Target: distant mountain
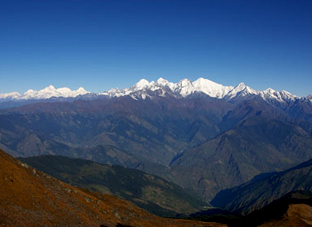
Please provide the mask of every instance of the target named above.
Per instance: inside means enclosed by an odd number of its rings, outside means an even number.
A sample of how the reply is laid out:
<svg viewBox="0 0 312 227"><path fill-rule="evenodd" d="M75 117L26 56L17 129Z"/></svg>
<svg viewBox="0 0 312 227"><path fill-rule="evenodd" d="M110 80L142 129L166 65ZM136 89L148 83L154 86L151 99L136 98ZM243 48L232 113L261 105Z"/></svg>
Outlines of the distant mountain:
<svg viewBox="0 0 312 227"><path fill-rule="evenodd" d="M172 83L160 77L156 82L150 82L144 79L142 79L132 87L123 89L113 89L100 93L92 93L87 91L81 87L78 89L73 91L66 87L57 89L51 85L39 91L36 91L31 89L22 94L15 92L0 94L0 103L11 101L28 100L43 100L53 98L73 98L78 97L82 99L87 98L109 97L111 98L116 97L129 96L135 99L142 99L151 98L155 95L165 97L165 96L184 97L188 97L195 94L203 94L209 97L213 98L230 100L241 97L258 96L269 102L273 100L280 102L285 102L294 101L301 98L286 91L279 92L269 88L263 91L257 91L249 87L242 83L236 86L224 86L204 78L200 78L194 81L193 82L187 79L183 79L177 83Z"/></svg>
<svg viewBox="0 0 312 227"><path fill-rule="evenodd" d="M23 227L30 226L103 226L111 227L116 226L223 226L219 224L211 223L192 222L180 220L164 219L148 213L138 208L130 202L120 200L112 196L89 192L69 185L37 170L15 159L11 156L0 150L0 226L19 226Z"/></svg>
<svg viewBox="0 0 312 227"><path fill-rule="evenodd" d="M143 160L168 166L174 156L182 150L198 144L219 133L220 129L215 125L222 120L222 116L230 110L232 104L225 101L219 101L199 98L187 99L162 98L155 100L135 100L130 97L122 97L113 99L81 100L69 103L60 102L50 103L38 103L0 111L0 132L2 136L0 140L2 147L17 156L31 156L45 154L64 154L75 157L85 158L82 150L99 155L105 152L105 156L110 159L110 164L122 164L135 161L138 166ZM121 151L116 155L106 149L100 150L100 147L109 148L117 148L113 151Z"/></svg>
<svg viewBox="0 0 312 227"><path fill-rule="evenodd" d="M292 191L299 190L312 191L312 159L297 166L284 171L259 175L250 181L234 188L224 190L218 193L211 202L214 206L221 207L228 210L238 212L243 214L247 214L255 210L261 209L268 204Z"/></svg>
<svg viewBox="0 0 312 227"><path fill-rule="evenodd" d="M0 100L27 100L34 99L39 100L48 99L54 97L59 98L59 97L63 98L76 97L80 95L85 95L89 93L85 89L81 87L76 90L72 90L68 88L65 87L56 89L53 85L51 85L41 90L37 91L31 89L27 91L23 94L21 94L17 92L8 93L4 94L0 94Z"/></svg>
<svg viewBox="0 0 312 227"><path fill-rule="evenodd" d="M166 80L162 78L159 78L156 83L155 81L149 82L144 79L141 80L131 88L121 89L113 89L107 92L104 92L103 95L107 95L111 97L117 97L124 96L128 95L136 99L139 98L139 99L152 98L150 94L152 92L157 92L158 95L163 96L169 95L177 97L187 97L191 96L195 94L202 94L206 95L211 98L224 99L229 100L241 97L245 97L258 96L269 102L273 101L272 100L280 102L286 102L293 101L300 98L286 91L279 92L269 88L263 91L257 91L249 87L242 83L236 86L224 86L204 78L200 78L193 82L187 79L184 79L177 83L173 83Z"/></svg>
<svg viewBox="0 0 312 227"><path fill-rule="evenodd" d="M102 163L137 169L156 175L196 192L208 202L220 190L240 185L260 173L284 170L312 158L312 99L296 97L285 91L279 92L269 89L262 91L256 91L242 83L237 86L224 86L203 78L192 82L186 79L174 84L161 78L155 82L140 81L132 87L124 89L115 89L99 94L90 93L70 98L52 98L41 100L26 100L13 108L0 109L0 147L15 156L25 157L41 155L61 155L92 160ZM5 105L15 105L5 101Z"/></svg>
<svg viewBox="0 0 312 227"><path fill-rule="evenodd" d="M235 187L249 180L254 176L264 172L277 171L286 169L305 160L312 158L312 140L310 133L295 124L286 121L279 115L274 116L265 105L259 107L260 103L253 102L247 109L242 109L242 105L231 112L231 122L237 118L239 122L236 126L207 141L202 143L198 146L185 150L174 158L170 164L170 168L175 178L175 182L184 187L193 189L199 193L208 201L221 189L225 189L235 185Z"/></svg>
<svg viewBox="0 0 312 227"><path fill-rule="evenodd" d="M179 213L186 214L201 210L208 205L186 192L180 187L172 183L166 181L156 176L147 174L141 171L132 169L127 169L120 166L113 166L103 165L90 161L79 159L75 159L59 156L39 156L28 158L21 158L20 160L36 168L65 182L78 187L87 189L91 191L97 191L106 194L110 194L122 199L130 201L152 213L163 216L174 216Z"/></svg>

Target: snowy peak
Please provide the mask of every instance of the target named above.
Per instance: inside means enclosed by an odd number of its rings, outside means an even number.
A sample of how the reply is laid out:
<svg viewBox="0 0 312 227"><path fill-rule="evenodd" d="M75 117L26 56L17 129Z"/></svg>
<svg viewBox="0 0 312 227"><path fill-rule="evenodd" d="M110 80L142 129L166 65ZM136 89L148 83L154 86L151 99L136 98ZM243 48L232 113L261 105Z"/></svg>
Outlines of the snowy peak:
<svg viewBox="0 0 312 227"><path fill-rule="evenodd" d="M21 94L20 96L20 93L16 92L12 92L10 93L0 94L0 99L16 99L20 98Z"/></svg>
<svg viewBox="0 0 312 227"><path fill-rule="evenodd" d="M188 79L184 79L176 83L168 82L170 81L160 78L155 82L153 81L149 82L145 79L142 79L131 88L119 89L112 89L107 92L103 93L112 97L118 97L128 95L130 95L136 99L144 96L144 99L150 95L141 93L148 90L151 91L160 91L157 93L164 97L168 92L172 95L182 97L186 97L192 94L199 93L203 93L211 97L220 99L225 97L234 87L232 86L224 86L204 78L200 78L193 82Z"/></svg>
<svg viewBox="0 0 312 227"><path fill-rule="evenodd" d="M220 84L214 82L207 79L201 78L200 78L193 82L194 88L194 90L197 92L202 92L210 96L210 97L219 98L223 98L226 94L230 93L228 92L234 88L231 86L224 86Z"/></svg>
<svg viewBox="0 0 312 227"><path fill-rule="evenodd" d="M232 99L236 97L244 97L250 95L258 95L259 93L259 92L247 86L243 83L241 83L237 85L237 86L230 90L226 96L227 99Z"/></svg>
<svg viewBox="0 0 312 227"><path fill-rule="evenodd" d="M182 96L185 97L191 94L198 93L200 92L208 95L211 97L218 98L222 98L225 92L226 93L230 88L231 87L224 86L216 83L207 79L201 78L200 78L193 82L187 79L184 79L179 82L176 87L177 87L176 91Z"/></svg>
<svg viewBox="0 0 312 227"><path fill-rule="evenodd" d="M147 79L142 79L131 87L123 89L112 89L106 92L94 94L93 92L94 97L98 97L99 95L111 97L115 97L130 96L135 99L141 99L152 98L156 96L160 97L171 96L179 98L183 98L196 93L201 93L213 98L230 100L232 99L245 98L259 96L268 102L277 102L275 101L286 103L293 101L300 98L286 91L276 91L270 88L263 91L258 91L251 88L242 83L241 83L236 86L225 86L204 78L200 78L192 82L188 79L184 79L175 84L165 79L160 77L156 82L152 81L150 83ZM73 98L81 95L92 94L81 87L76 90L72 90L66 87L56 88L51 85L39 91L30 89L23 94L22 95L17 92L15 92L4 94L0 94L0 101L19 100L26 100L33 99L37 100L44 99L48 99L53 97L60 98Z"/></svg>
<svg viewBox="0 0 312 227"><path fill-rule="evenodd" d="M187 79L185 79L181 80L178 84L177 83L176 90L181 96L185 97L193 93L194 89L194 87L191 81Z"/></svg>
<svg viewBox="0 0 312 227"><path fill-rule="evenodd" d="M68 98L72 98L76 97L80 95L84 95L88 93L84 88L80 87L80 88L76 90L72 90L66 87L59 88L57 89L52 85L49 86L39 91L38 91L30 89L27 91L22 95L17 92L8 93L0 95L0 99L13 100L20 100L41 99L48 99L53 97L60 98L58 97Z"/></svg>
<svg viewBox="0 0 312 227"><path fill-rule="evenodd" d="M149 83L146 79L142 79L137 83L136 83L134 87L136 90L140 90L144 88L149 85Z"/></svg>
<svg viewBox="0 0 312 227"><path fill-rule="evenodd" d="M281 102L286 102L293 101L298 98L297 96L293 95L292 94L288 92L283 90L284 91L279 92L271 88L269 88L265 90L260 92L260 96L265 100L267 101L274 100Z"/></svg>
<svg viewBox="0 0 312 227"><path fill-rule="evenodd" d="M169 83L170 82L160 77L157 81L157 84L164 86L168 85Z"/></svg>
<svg viewBox="0 0 312 227"><path fill-rule="evenodd" d="M66 87L64 87L56 89L54 86L51 85L39 91L29 90L27 92L26 91L22 97L24 99L48 99L54 97L58 98L61 97L67 98L71 97L75 97L79 95L84 95L88 93L84 88L80 87L79 89L75 90L72 91L72 90Z"/></svg>
<svg viewBox="0 0 312 227"><path fill-rule="evenodd" d="M112 97L118 97L128 95L136 99L140 98L144 99L151 96L148 91L154 92L158 90L157 95L164 96L169 93L176 97L186 97L192 94L199 93L203 93L213 98L230 100L234 98L259 96L270 103L272 101L285 102L293 101L299 97L297 97L286 91L276 91L270 88L263 91L259 91L255 90L248 86L243 83L241 83L236 86L225 86L204 78L200 78L192 82L188 79L184 79L176 83L169 82L169 81L162 78L159 78L156 82L152 81L150 82L145 79L142 79L132 87L124 89L119 90L113 89L106 93L107 94Z"/></svg>

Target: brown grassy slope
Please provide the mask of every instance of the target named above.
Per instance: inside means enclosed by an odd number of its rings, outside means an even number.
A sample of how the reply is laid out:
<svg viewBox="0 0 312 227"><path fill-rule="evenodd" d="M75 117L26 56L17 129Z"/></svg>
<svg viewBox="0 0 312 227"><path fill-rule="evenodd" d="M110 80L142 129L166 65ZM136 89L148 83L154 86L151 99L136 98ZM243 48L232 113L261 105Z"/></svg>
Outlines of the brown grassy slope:
<svg viewBox="0 0 312 227"><path fill-rule="evenodd" d="M115 226L119 223L124 225L135 226L223 226L218 224L210 223L193 222L181 220L164 219L150 214L138 208L129 202L120 200L112 196L90 193L68 185L58 180L32 168L18 161L11 156L0 150L0 226L67 226Z"/></svg>
<svg viewBox="0 0 312 227"><path fill-rule="evenodd" d="M304 227L311 227L312 225L312 207L306 204L291 204L288 209L284 216L280 219L271 221L263 224L259 227L299 227L297 226Z"/></svg>

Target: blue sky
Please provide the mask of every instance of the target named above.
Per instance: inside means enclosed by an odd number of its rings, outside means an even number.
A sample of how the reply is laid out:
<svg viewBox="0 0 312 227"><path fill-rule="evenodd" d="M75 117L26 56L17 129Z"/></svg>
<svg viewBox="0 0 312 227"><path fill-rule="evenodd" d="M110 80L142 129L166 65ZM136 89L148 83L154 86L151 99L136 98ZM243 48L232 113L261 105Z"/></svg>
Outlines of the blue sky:
<svg viewBox="0 0 312 227"><path fill-rule="evenodd" d="M122 88L131 86L142 78L156 81L160 76L172 82L177 82L184 78L192 80L203 77L225 85L236 85L242 82L255 89L262 90L270 87L276 90L285 90L302 97L312 92L312 1L308 0L248 0L244 1L210 0L79 0L18 0L12 1L0 0L0 93L17 91L22 93L29 89L39 90L51 84L57 87L68 87L74 90L81 86L90 91L101 92L116 87Z"/></svg>

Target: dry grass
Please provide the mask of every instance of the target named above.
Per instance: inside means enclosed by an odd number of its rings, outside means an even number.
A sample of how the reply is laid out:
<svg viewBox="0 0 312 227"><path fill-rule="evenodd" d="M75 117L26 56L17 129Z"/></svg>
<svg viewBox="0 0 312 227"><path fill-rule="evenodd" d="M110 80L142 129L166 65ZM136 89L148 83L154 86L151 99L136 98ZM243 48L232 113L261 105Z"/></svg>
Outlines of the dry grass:
<svg viewBox="0 0 312 227"><path fill-rule="evenodd" d="M150 214L140 209L129 202L120 200L112 196L97 193L93 193L73 187L62 182L20 162L4 152L0 150L0 225L5 226L18 226L23 227L38 226L116 226L119 224L127 226L142 226L146 227L151 226L225 226L220 224L196 222L182 220L164 219Z"/></svg>

